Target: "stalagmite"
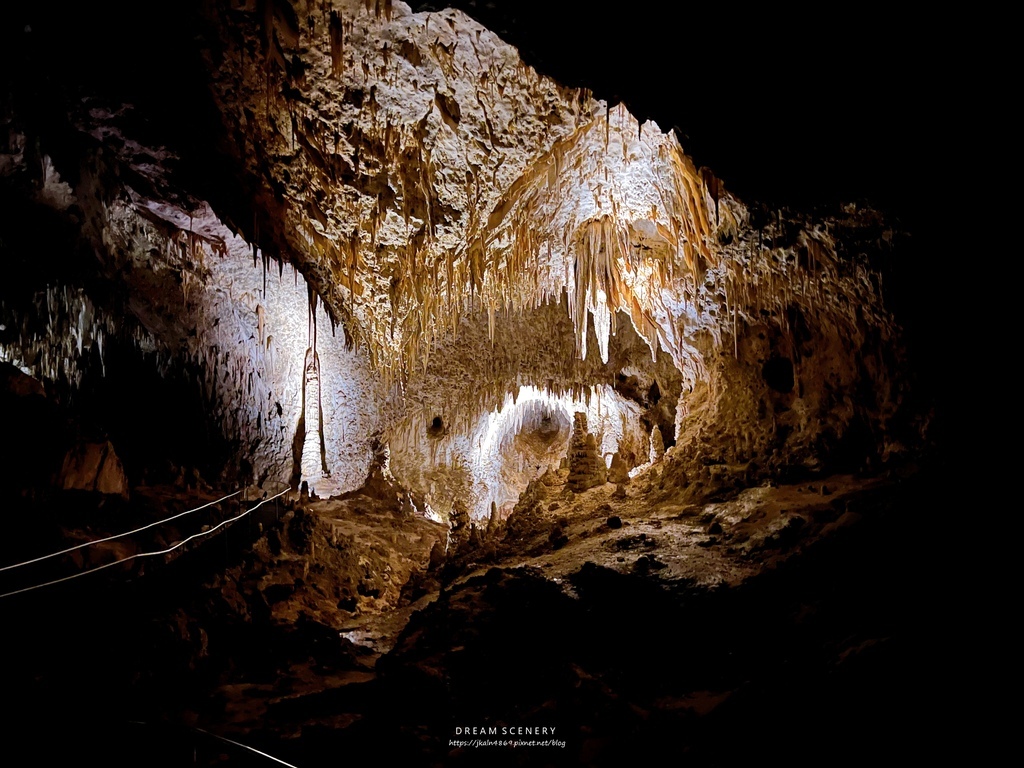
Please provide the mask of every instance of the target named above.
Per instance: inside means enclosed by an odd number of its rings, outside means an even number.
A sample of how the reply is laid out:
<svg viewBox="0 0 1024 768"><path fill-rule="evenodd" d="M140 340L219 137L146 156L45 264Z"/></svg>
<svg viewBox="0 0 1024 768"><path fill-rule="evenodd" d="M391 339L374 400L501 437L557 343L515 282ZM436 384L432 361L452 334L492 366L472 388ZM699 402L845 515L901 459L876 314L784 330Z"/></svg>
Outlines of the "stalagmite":
<svg viewBox="0 0 1024 768"><path fill-rule="evenodd" d="M303 442L301 464L303 477L313 488L326 471L321 459L322 423L319 359L312 347L307 352L303 376L303 413L305 425L305 434Z"/></svg>
<svg viewBox="0 0 1024 768"><path fill-rule="evenodd" d="M654 463L661 459L665 452L664 440L659 426L655 425L651 431L650 440L650 451L649 462Z"/></svg>
<svg viewBox="0 0 1024 768"><path fill-rule="evenodd" d="M575 413L573 430L568 453L569 465L568 487L576 492L581 492L605 482L605 471L604 463L598 454L594 436L587 431L587 416L583 413Z"/></svg>

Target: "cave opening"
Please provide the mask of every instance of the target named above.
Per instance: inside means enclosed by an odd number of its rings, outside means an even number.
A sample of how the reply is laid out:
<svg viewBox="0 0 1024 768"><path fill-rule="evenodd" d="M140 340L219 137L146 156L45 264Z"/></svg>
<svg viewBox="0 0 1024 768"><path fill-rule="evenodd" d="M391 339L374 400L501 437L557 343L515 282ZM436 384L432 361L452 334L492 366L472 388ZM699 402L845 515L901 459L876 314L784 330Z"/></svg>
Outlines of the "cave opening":
<svg viewBox="0 0 1024 768"><path fill-rule="evenodd" d="M773 357L766 362L762 369L762 374L769 387L780 394L787 394L792 391L795 383L793 365L789 358L779 357Z"/></svg>
<svg viewBox="0 0 1024 768"><path fill-rule="evenodd" d="M435 416L428 427L427 430L428 435L436 438L444 435L445 431L445 426L441 416Z"/></svg>

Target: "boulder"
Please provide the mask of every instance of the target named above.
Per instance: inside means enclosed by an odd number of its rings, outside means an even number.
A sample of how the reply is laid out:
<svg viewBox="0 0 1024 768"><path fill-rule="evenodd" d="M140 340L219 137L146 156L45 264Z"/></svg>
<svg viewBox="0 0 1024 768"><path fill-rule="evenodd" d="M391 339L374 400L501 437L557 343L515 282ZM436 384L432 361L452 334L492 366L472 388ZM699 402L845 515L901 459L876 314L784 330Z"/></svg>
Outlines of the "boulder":
<svg viewBox="0 0 1024 768"><path fill-rule="evenodd" d="M65 456L59 478L59 486L65 490L74 490L120 496L128 500L128 482L122 465L111 443L107 442L81 442L71 448Z"/></svg>

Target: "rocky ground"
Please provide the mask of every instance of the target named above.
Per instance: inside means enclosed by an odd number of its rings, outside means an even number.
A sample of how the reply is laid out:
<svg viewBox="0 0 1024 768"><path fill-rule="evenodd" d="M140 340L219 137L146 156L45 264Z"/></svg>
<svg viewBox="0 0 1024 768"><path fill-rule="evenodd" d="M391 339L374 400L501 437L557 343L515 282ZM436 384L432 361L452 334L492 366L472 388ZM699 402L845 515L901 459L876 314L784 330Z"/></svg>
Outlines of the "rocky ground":
<svg viewBox="0 0 1024 768"><path fill-rule="evenodd" d="M667 491L658 466L621 487L605 484L577 494L567 490L567 469L536 481L502 527L459 534L449 540L447 528L410 512L400 490L379 477L360 492L329 500L289 499L265 516L147 573L98 575L7 600L5 681L23 706L11 737L18 743L59 721L72 734L108 734L108 743L144 751L165 744L155 765L182 765L185 752L200 764L260 765L263 759L221 738L254 746L302 767L336 765L342 755L400 759L414 765L652 764L663 757L698 765L734 765L765 755L795 763L860 764L882 750L909 759L942 746L933 729L947 714L942 694L956 689L956 669L935 665L954 628L936 597L936 555L922 541L922 524L941 501L939 486L926 473L827 477L790 485L753 487L723 500L698 504ZM458 746L457 727L554 727L561 746L511 748ZM83 742L48 743L47 749L78 751Z"/></svg>

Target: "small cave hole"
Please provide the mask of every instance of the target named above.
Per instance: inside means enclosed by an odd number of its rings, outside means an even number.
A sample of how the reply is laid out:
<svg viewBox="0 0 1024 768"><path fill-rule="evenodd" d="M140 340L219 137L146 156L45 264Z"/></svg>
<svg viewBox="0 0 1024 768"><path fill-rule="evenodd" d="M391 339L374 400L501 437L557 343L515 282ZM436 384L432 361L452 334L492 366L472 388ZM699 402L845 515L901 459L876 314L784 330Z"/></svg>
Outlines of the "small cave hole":
<svg viewBox="0 0 1024 768"><path fill-rule="evenodd" d="M535 431L537 436L542 440L546 442L552 442L560 433L562 424L549 413L545 413L538 422Z"/></svg>
<svg viewBox="0 0 1024 768"><path fill-rule="evenodd" d="M648 393L648 401L653 405L657 404L661 398L661 394L660 389L656 381L652 383Z"/></svg>
<svg viewBox="0 0 1024 768"><path fill-rule="evenodd" d="M773 390L787 395L793 390L795 381L793 365L790 359L783 357L775 357L768 360L762 368L762 374L765 381Z"/></svg>
<svg viewBox="0 0 1024 768"><path fill-rule="evenodd" d="M643 404L644 401L642 389L638 380L637 376L633 375L628 376L621 372L619 372L616 377L614 388L621 396L628 400Z"/></svg>
<svg viewBox="0 0 1024 768"><path fill-rule="evenodd" d="M435 416L427 428L427 436L436 438L445 435L445 426L441 416Z"/></svg>

